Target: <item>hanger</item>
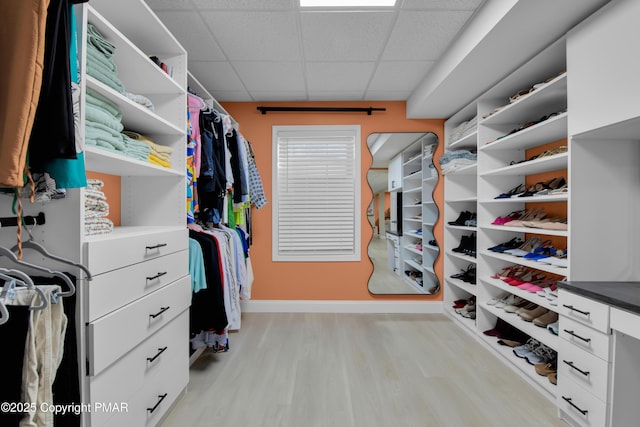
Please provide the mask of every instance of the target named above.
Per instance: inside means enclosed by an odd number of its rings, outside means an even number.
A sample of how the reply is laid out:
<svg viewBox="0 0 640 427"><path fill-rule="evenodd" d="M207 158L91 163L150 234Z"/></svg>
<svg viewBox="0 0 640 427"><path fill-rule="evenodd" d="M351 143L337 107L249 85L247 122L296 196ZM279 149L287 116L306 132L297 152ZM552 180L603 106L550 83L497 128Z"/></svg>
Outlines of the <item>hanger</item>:
<svg viewBox="0 0 640 427"><path fill-rule="evenodd" d="M69 277L61 272L52 270L43 266L38 265L30 263L25 261L19 260L15 254L7 248L0 246L0 256L5 256L15 263L25 267L31 268L38 271L45 272L54 276L62 279L67 285L69 289L68 291L59 293L59 297L60 296L64 297L73 295L75 292L75 286Z"/></svg>
<svg viewBox="0 0 640 427"><path fill-rule="evenodd" d="M9 315L8 311L6 307L2 301L0 301L0 325L4 324L5 323L9 320Z"/></svg>
<svg viewBox="0 0 640 427"><path fill-rule="evenodd" d="M13 274L25 280L20 280L2 273L0 273L0 278L11 282L15 285L16 282L20 283L28 289L33 290L37 293L40 298L41 304L37 306L30 306L29 310L41 310L47 307L48 304L44 290L34 284L30 277L23 272L18 270L8 269L1 268L0 271L4 271L8 273ZM3 289L2 294L4 296L6 289Z"/></svg>
<svg viewBox="0 0 640 427"><path fill-rule="evenodd" d="M26 228L29 239L22 242L22 248L28 248L33 249L46 257L60 262L65 264L74 266L80 268L86 274L87 280L92 281L92 276L88 268L81 264L65 258L52 254L43 246L39 243L34 240L30 229ZM12 253L18 250L18 245L16 245L11 249ZM37 224L37 220L34 216L34 224L32 228L34 230Z"/></svg>

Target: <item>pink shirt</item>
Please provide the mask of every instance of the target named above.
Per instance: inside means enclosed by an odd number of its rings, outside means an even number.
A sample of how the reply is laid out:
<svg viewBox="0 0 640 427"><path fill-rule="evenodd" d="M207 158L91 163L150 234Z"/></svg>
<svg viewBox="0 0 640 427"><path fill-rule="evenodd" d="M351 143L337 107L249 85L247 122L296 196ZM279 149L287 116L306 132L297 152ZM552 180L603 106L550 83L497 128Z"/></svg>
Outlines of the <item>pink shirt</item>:
<svg viewBox="0 0 640 427"><path fill-rule="evenodd" d="M201 108L204 104L204 101L199 97L188 92L188 107L190 114L191 125L193 134L193 138L196 142L196 147L194 156L195 158L196 177L200 177L201 157L201 137L199 125L199 117Z"/></svg>

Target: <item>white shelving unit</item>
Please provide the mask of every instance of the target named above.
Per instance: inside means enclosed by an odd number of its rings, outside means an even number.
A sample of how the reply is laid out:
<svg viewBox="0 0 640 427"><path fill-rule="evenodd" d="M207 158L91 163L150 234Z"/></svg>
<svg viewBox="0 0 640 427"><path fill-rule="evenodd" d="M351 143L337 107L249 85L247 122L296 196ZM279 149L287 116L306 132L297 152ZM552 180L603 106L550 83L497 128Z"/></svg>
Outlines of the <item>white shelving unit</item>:
<svg viewBox="0 0 640 427"><path fill-rule="evenodd" d="M433 266L439 252L439 247L428 245L429 241L434 240L433 227L438 217L438 207L433 201L433 193L438 177L431 175L432 154L437 143L436 135L430 133L423 136L413 143L401 153L402 197L403 203L402 227L403 233L400 241L402 253L400 257L403 265L400 274L405 281L422 293L436 293L440 287ZM422 276L422 283L411 279L405 272L412 271L418 273Z"/></svg>
<svg viewBox="0 0 640 427"><path fill-rule="evenodd" d="M455 221L463 211L477 213L477 164L473 164L443 176L445 181L444 196L445 203L444 210L444 283L445 281L443 303L447 314L466 329L475 333L476 329L474 319L464 318L452 309L453 301L470 298L477 295L477 285L457 279L451 278L451 276L462 272L471 266L475 267L477 258L451 251L459 246L462 236L474 235L478 227L457 225L449 225L448 222ZM477 151L478 139L477 125L470 128L461 136L453 130L477 117L477 101L474 101L445 122L445 152L457 150Z"/></svg>
<svg viewBox="0 0 640 427"><path fill-rule="evenodd" d="M568 277L570 269L558 267L506 254L489 251L488 248L518 237L524 241L531 236L538 236L543 240L554 239L568 246L569 231L493 225L495 218L517 211L538 207L540 203L550 204L562 212L570 197L569 193L554 195L501 199L494 198L521 184L527 184L527 177L543 173L567 170L569 162L569 152L529 159L532 155L527 151L544 152L548 144L560 145L559 141L567 138L569 115L567 111L567 84L565 39L561 39L544 50L445 122L446 151L461 149L478 150L478 163L445 175L445 239L444 243L445 265L445 312L484 343L519 374L553 401L557 395L556 387L544 377L540 377L527 362L513 355L511 349L498 345L493 337L487 337L481 332L494 328L499 319L543 343L553 350L559 350L559 338L546 330L486 302L506 291L557 313L557 307L535 293L519 289L491 276L507 266L524 266L545 274L553 274L560 278ZM451 307L454 300L467 299L476 296L476 314L475 323L455 312ZM460 245L462 236L477 235L477 258L452 250ZM457 219L463 211L477 212L477 227L446 224ZM467 129L467 135L451 140L457 126L478 116L476 129ZM450 277L472 267L476 268L476 285ZM535 89L510 103L509 97L535 85Z"/></svg>

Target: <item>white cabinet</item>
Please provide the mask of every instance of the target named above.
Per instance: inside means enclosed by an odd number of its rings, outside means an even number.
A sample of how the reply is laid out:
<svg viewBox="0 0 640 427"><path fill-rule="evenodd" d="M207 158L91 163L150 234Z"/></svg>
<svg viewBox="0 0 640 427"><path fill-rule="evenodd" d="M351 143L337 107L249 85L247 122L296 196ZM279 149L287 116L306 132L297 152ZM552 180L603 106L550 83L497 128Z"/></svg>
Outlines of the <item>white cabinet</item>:
<svg viewBox="0 0 640 427"><path fill-rule="evenodd" d="M391 159L388 168L388 190L392 192L402 190L402 154L400 153Z"/></svg>
<svg viewBox="0 0 640 427"><path fill-rule="evenodd" d="M632 87L640 74L640 56L628 53L636 51L637 42L640 38L640 28L637 24L637 18L640 14L640 2L633 0L618 0L611 2L569 32L567 40L567 60L571 75L569 90L569 106L572 112L569 127L570 134L575 135L614 123L626 121L640 116L640 104L634 99Z"/></svg>
<svg viewBox="0 0 640 427"><path fill-rule="evenodd" d="M94 0L78 7L78 28L85 32L88 24L92 24L110 42L116 46L114 57L119 77L128 92L144 95L154 103L154 111L142 107L94 78L82 73L82 83L115 103L122 112L124 128L151 136L156 143L172 148L170 167L158 166L95 147L87 147L86 170L121 176L121 225L108 235L82 236L80 258L92 271L93 281L85 283L83 321L87 364L82 391L83 402L123 401L129 403L128 411L121 413L84 413L84 426L119 425L151 426L158 423L187 384L189 363L188 344L188 309L191 299L191 288L188 272L188 238L185 203L186 195L186 52L142 0ZM174 70L171 76L152 62L148 57L156 55ZM86 70L86 45L82 44L79 51L83 52L80 70Z"/></svg>

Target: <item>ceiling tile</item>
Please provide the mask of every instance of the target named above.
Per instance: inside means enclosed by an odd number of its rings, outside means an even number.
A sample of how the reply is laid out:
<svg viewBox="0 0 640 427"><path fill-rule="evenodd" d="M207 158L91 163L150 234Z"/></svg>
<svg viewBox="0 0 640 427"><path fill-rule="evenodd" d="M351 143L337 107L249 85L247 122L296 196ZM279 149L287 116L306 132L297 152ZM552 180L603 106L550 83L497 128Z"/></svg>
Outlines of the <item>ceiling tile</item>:
<svg viewBox="0 0 640 427"><path fill-rule="evenodd" d="M223 53L203 22L197 12L177 11L158 11L157 15L187 51L189 60L226 60Z"/></svg>
<svg viewBox="0 0 640 427"><path fill-rule="evenodd" d="M301 56L295 13L279 12L217 12L203 11L201 14L225 53L230 60L300 60Z"/></svg>
<svg viewBox="0 0 640 427"><path fill-rule="evenodd" d="M368 89L370 91L380 90L385 91L393 90L410 91L414 89L424 78L434 62L430 61L403 61L401 62L380 62L375 72Z"/></svg>
<svg viewBox="0 0 640 427"><path fill-rule="evenodd" d="M294 101L307 101L308 99L306 91L273 91L260 90L256 91L251 91L251 96L255 99L265 102Z"/></svg>
<svg viewBox="0 0 640 427"><path fill-rule="evenodd" d="M448 11L402 11L392 33L383 55L383 60L437 60L449 45L451 41L464 25L473 13L469 11L460 11L456 12Z"/></svg>
<svg viewBox="0 0 640 427"><path fill-rule="evenodd" d="M377 60L382 52L395 17L394 12L305 12L300 15L302 36L305 59L322 61L327 60L336 61Z"/></svg>
<svg viewBox="0 0 640 427"><path fill-rule="evenodd" d="M433 9L456 10L474 10L485 0L404 0L402 4L402 9L414 9L418 10Z"/></svg>
<svg viewBox="0 0 640 427"><path fill-rule="evenodd" d="M233 65L237 71L240 77L249 91L258 91L262 90L277 91L281 90L286 91L306 91L302 64L298 62L234 62Z"/></svg>
<svg viewBox="0 0 640 427"><path fill-rule="evenodd" d="M228 91L220 90L212 93L215 99L219 102L251 102L255 100L245 91Z"/></svg>
<svg viewBox="0 0 640 427"><path fill-rule="evenodd" d="M364 98L365 100L374 101L378 100L383 101L395 101L406 100L411 94L413 90L399 91L375 91L369 90L365 93Z"/></svg>
<svg viewBox="0 0 640 427"><path fill-rule="evenodd" d="M208 10L271 10L275 9L280 10L293 10L294 6L298 4L296 0L224 0L193 0L193 4L199 9Z"/></svg>
<svg viewBox="0 0 640 427"><path fill-rule="evenodd" d="M154 11L163 10L192 10L192 4L190 0L144 0L150 8L151 7Z"/></svg>
<svg viewBox="0 0 640 427"><path fill-rule="evenodd" d="M307 84L310 91L336 91L347 90L356 91L360 90L364 91L369 81L375 67L375 63L371 62L360 63L356 62L334 63L306 63L307 79Z"/></svg>
<svg viewBox="0 0 640 427"><path fill-rule="evenodd" d="M357 101L363 99L363 93L355 91L309 91L309 98L314 101Z"/></svg>
<svg viewBox="0 0 640 427"><path fill-rule="evenodd" d="M238 91L246 90L241 81L229 63L225 62L199 61L189 61L188 68L197 80L212 93L217 90Z"/></svg>

